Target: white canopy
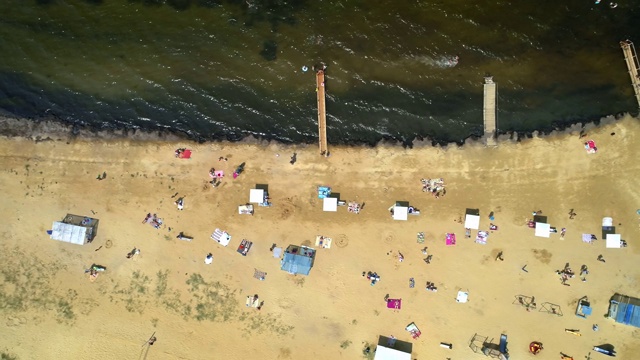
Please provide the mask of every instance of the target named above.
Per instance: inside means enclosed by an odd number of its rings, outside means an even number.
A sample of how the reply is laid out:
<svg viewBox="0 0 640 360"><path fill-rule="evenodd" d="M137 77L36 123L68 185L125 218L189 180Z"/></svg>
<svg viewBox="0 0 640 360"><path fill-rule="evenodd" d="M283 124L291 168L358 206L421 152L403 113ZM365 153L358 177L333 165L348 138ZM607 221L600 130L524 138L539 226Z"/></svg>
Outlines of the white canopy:
<svg viewBox="0 0 640 360"><path fill-rule="evenodd" d="M479 229L480 216L467 214L465 217L465 228L470 229Z"/></svg>
<svg viewBox="0 0 640 360"><path fill-rule="evenodd" d="M260 204L264 202L264 190L262 189L250 189L250 197L249 202L252 203L258 203Z"/></svg>
<svg viewBox="0 0 640 360"><path fill-rule="evenodd" d="M550 224L536 222L535 227L535 236L549 238L550 236Z"/></svg>
<svg viewBox="0 0 640 360"><path fill-rule="evenodd" d="M621 248L621 235L619 234L607 234L606 237L606 248Z"/></svg>
<svg viewBox="0 0 640 360"><path fill-rule="evenodd" d="M411 353L407 353L391 348L386 347L381 345L377 345L374 360L411 360Z"/></svg>
<svg viewBox="0 0 640 360"><path fill-rule="evenodd" d="M602 225L603 227L606 226L610 227L613 226L613 219L610 217L604 217L602 220Z"/></svg>
<svg viewBox="0 0 640 360"><path fill-rule="evenodd" d="M327 211L336 212L337 208L338 198L331 197L327 197L323 199L323 211Z"/></svg>
<svg viewBox="0 0 640 360"><path fill-rule="evenodd" d="M457 298L456 296L456 301L459 303L466 303L468 300L468 292L462 291L458 291Z"/></svg>
<svg viewBox="0 0 640 360"><path fill-rule="evenodd" d="M408 207L395 205L393 209L394 210L393 215L393 219L396 220L405 220L405 222L408 218Z"/></svg>
<svg viewBox="0 0 640 360"><path fill-rule="evenodd" d="M50 236L51 239L75 244L82 245L87 244L86 234L87 228L61 222L54 222L52 228L52 232Z"/></svg>

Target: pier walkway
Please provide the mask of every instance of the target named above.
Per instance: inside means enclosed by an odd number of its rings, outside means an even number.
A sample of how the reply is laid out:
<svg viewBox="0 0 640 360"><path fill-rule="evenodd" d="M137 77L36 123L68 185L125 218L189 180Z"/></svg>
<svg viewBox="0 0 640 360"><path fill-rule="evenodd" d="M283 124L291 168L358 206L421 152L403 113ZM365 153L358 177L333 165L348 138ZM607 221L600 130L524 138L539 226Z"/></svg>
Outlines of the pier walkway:
<svg viewBox="0 0 640 360"><path fill-rule="evenodd" d="M493 82L493 78L490 76L486 76L484 84L484 104L483 108L484 128L486 143L489 146L497 146L496 137L496 123L497 119L496 112L496 99L497 85Z"/></svg>
<svg viewBox="0 0 640 360"><path fill-rule="evenodd" d="M628 70L630 76L636 99L640 109L640 78L639 69L640 67L634 45L630 40L620 41L620 45L623 51Z"/></svg>
<svg viewBox="0 0 640 360"><path fill-rule="evenodd" d="M320 154L326 156L328 155L327 135L326 130L326 121L325 86L325 77L324 70L318 70L316 74L316 78L318 111L319 143Z"/></svg>

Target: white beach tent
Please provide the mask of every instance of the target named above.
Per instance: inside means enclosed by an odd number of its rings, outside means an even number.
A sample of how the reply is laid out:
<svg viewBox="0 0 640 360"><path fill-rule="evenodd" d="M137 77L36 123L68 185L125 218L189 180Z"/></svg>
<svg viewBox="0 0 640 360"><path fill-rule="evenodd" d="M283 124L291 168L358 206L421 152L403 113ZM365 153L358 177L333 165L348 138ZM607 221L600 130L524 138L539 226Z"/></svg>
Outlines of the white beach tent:
<svg viewBox="0 0 640 360"><path fill-rule="evenodd" d="M459 290L456 298L456 302L460 303L464 303L468 302L468 297L469 293L461 290Z"/></svg>
<svg viewBox="0 0 640 360"><path fill-rule="evenodd" d="M549 238L550 236L550 224L536 222L535 227L535 236Z"/></svg>
<svg viewBox="0 0 640 360"><path fill-rule="evenodd" d="M411 360L411 353L404 352L391 348L380 345L378 345L376 349L375 354L374 360Z"/></svg>
<svg viewBox="0 0 640 360"><path fill-rule="evenodd" d="M480 216L478 215L474 215L466 214L465 219L465 228L468 229L479 229Z"/></svg>
<svg viewBox="0 0 640 360"><path fill-rule="evenodd" d="M331 197L327 197L323 199L323 211L327 211L336 212L337 208L338 198Z"/></svg>
<svg viewBox="0 0 640 360"><path fill-rule="evenodd" d="M252 203L257 203L262 204L264 201L264 190L262 189L250 189L250 197L249 202Z"/></svg>
<svg viewBox="0 0 640 360"><path fill-rule="evenodd" d="M224 246L226 246L230 243L231 239L231 236L225 231L223 231L219 229L214 229L216 230L212 233L211 238L219 243Z"/></svg>
<svg viewBox="0 0 640 360"><path fill-rule="evenodd" d="M621 248L621 235L619 234L607 234L606 237L606 248Z"/></svg>
<svg viewBox="0 0 640 360"><path fill-rule="evenodd" d="M396 220L402 220L406 221L408 218L408 207L396 205L393 208L393 219Z"/></svg>
<svg viewBox="0 0 640 360"><path fill-rule="evenodd" d="M87 237L87 229L86 227L69 224L61 222L54 222L52 228L52 232L50 236L51 239L75 244L82 245L86 244L88 242Z"/></svg>

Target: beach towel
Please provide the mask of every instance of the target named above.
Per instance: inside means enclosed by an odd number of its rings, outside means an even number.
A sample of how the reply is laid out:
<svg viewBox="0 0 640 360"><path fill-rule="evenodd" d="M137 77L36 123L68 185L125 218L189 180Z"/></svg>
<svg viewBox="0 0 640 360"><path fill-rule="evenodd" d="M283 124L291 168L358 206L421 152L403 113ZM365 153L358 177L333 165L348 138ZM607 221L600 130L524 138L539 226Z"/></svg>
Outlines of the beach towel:
<svg viewBox="0 0 640 360"><path fill-rule="evenodd" d="M224 175L224 171L220 170L218 170L214 172L215 176L218 178L222 178Z"/></svg>
<svg viewBox="0 0 640 360"><path fill-rule="evenodd" d="M479 244L486 245L488 236L488 233L484 231L478 231L475 242Z"/></svg>
<svg viewBox="0 0 640 360"><path fill-rule="evenodd" d="M397 309L397 310L401 309L401 299L388 299L387 302L387 308L392 309Z"/></svg>
<svg viewBox="0 0 640 360"><path fill-rule="evenodd" d="M582 241L586 243L592 243L592 235L590 234L582 234Z"/></svg>
<svg viewBox="0 0 640 360"><path fill-rule="evenodd" d="M185 149L184 151L180 153L179 158L184 159L190 159L192 154L192 151L189 149Z"/></svg>
<svg viewBox="0 0 640 360"><path fill-rule="evenodd" d="M273 249L273 257L276 258L280 258L282 253L282 249L283 248L277 247Z"/></svg>
<svg viewBox="0 0 640 360"><path fill-rule="evenodd" d="M589 154L593 154L597 152L597 148L595 142L592 140L588 140L590 141L585 142L584 147L585 145L585 149Z"/></svg>
<svg viewBox="0 0 640 360"><path fill-rule="evenodd" d="M413 339L417 339L421 334L421 332L414 322L411 323L405 327L405 330L410 332L412 336Z"/></svg>
<svg viewBox="0 0 640 360"><path fill-rule="evenodd" d="M417 235L417 243L424 243L425 239L425 235L424 232L418 232Z"/></svg>
<svg viewBox="0 0 640 360"><path fill-rule="evenodd" d="M456 245L456 238L455 234L451 233L447 233L446 236L446 245L448 246L452 246Z"/></svg>
<svg viewBox="0 0 640 360"><path fill-rule="evenodd" d="M315 245L323 248L327 248L327 249L331 247L332 239L330 238L319 235L317 237L316 235L316 240Z"/></svg>
<svg viewBox="0 0 640 360"><path fill-rule="evenodd" d="M414 278L410 278L409 282L409 286L410 288L414 288L415 286L415 282Z"/></svg>
<svg viewBox="0 0 640 360"><path fill-rule="evenodd" d="M257 270L259 269L254 269L254 273L253 277L257 279L262 281L265 280L267 273L263 271Z"/></svg>

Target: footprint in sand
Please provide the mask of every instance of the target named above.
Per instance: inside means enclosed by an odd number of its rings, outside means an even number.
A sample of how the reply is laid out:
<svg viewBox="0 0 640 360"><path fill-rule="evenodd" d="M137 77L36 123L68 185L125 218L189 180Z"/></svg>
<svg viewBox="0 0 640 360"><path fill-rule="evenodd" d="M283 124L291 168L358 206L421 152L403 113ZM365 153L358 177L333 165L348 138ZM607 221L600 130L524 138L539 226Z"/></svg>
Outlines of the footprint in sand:
<svg viewBox="0 0 640 360"><path fill-rule="evenodd" d="M393 244L394 242L396 237L394 233L392 232L383 232L382 235L382 239L388 244Z"/></svg>
<svg viewBox="0 0 640 360"><path fill-rule="evenodd" d="M340 248L344 248L347 246L348 246L349 241L347 236L344 234L340 234L336 237L335 242L336 246Z"/></svg>
<svg viewBox="0 0 640 360"><path fill-rule="evenodd" d="M290 309L295 303L292 299L288 298L282 298L277 300L277 305L282 309Z"/></svg>

